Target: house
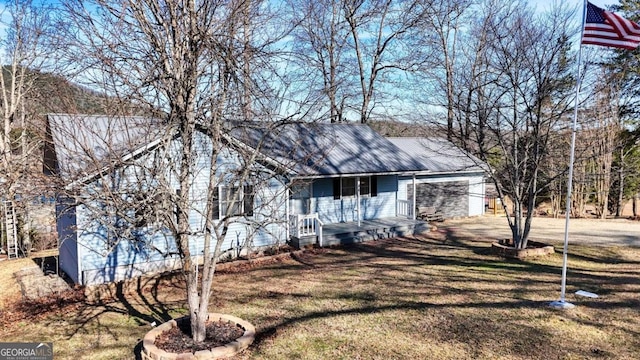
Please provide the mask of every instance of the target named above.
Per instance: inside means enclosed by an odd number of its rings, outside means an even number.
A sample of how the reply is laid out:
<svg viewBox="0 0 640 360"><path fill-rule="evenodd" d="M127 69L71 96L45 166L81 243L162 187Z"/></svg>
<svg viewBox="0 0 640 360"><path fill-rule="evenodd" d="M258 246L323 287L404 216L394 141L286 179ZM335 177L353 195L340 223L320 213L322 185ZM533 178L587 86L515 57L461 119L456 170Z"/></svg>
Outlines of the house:
<svg viewBox="0 0 640 360"><path fill-rule="evenodd" d="M400 198L412 199L415 193L415 207L427 206L434 207L447 218L476 216L483 215L485 210L485 172L481 166L479 160L461 150L445 139L439 138L389 138L388 140L421 164L422 167L429 171L417 172L411 176L399 176L399 188L398 193Z"/></svg>
<svg viewBox="0 0 640 360"><path fill-rule="evenodd" d="M194 162L196 170L191 179L189 218L191 252L195 257L202 253L205 234L213 233L207 224L227 224L222 248L229 257L238 256L242 251L290 243L296 246L341 244L428 230L427 223L415 219L416 204L433 200L450 216L478 215L477 198L484 199L476 182L483 172L470 166L451 167L449 158L439 161L437 151L424 158L417 142L410 143L384 138L366 125L302 123L229 123L225 125L221 148L212 162L213 146L205 128L195 133ZM177 161L170 161L181 146L179 136L159 120L140 118L51 114L47 116L48 145L45 150L46 171L61 181L63 191L57 201L57 225L60 242L60 267L77 283L86 285L120 280L142 274L176 268L178 260L174 242L165 225L177 211L171 196L177 188ZM209 179L215 179L212 198L207 198ZM143 212L146 203L155 203L154 212ZM461 151L451 147L447 150L460 156ZM446 197L455 195L455 201L447 201ZM447 193L448 185L456 189Z"/></svg>

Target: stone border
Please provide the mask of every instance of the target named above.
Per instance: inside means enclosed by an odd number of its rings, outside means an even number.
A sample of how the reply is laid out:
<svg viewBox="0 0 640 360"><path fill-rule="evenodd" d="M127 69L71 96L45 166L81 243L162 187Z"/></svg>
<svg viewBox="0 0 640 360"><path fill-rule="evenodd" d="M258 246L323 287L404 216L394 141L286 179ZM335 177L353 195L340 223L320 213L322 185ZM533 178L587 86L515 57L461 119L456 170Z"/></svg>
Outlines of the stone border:
<svg viewBox="0 0 640 360"><path fill-rule="evenodd" d="M506 245L501 241L500 243L496 242L492 243L491 248L491 253L504 257L509 258L524 259L530 257L536 257L549 255L555 252L554 246L534 241L528 241L528 247L525 249L516 249L512 246Z"/></svg>
<svg viewBox="0 0 640 360"><path fill-rule="evenodd" d="M156 347L155 340L161 333L169 330L174 327L177 327L177 322L186 318L173 319L158 326L147 333L143 339L143 347L141 354L143 360L197 360L218 359L224 357L231 357L244 350L255 340L255 328L252 324L237 317L231 315L216 313L209 313L208 321L228 321L240 326L245 330L243 335L228 344L207 350L203 350L193 353L189 352L180 354L167 352Z"/></svg>

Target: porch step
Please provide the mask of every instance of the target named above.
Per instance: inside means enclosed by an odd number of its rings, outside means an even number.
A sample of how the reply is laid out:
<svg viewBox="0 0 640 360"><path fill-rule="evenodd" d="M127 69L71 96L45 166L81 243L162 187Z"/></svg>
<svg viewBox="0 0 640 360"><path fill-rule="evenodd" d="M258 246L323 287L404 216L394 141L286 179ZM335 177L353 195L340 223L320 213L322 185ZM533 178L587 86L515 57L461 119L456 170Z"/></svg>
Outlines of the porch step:
<svg viewBox="0 0 640 360"><path fill-rule="evenodd" d="M299 249L303 248L307 246L312 246L317 244L317 236L303 236L299 238L292 236L290 240L290 245L295 248Z"/></svg>
<svg viewBox="0 0 640 360"><path fill-rule="evenodd" d="M366 229L361 230L355 229L349 232L327 235L323 236L323 246L338 245L344 245L382 239L398 237L420 233L428 230L428 226L425 222L424 224L406 225L394 226L386 228Z"/></svg>
<svg viewBox="0 0 640 360"><path fill-rule="evenodd" d="M425 222L419 222L414 224L408 224L387 226L383 226L372 228L359 228L354 224L353 229L346 231L326 234L330 231L325 232L322 243L323 246L344 245L389 238L418 234L429 230L429 225ZM292 238L291 245L297 248L301 248L310 245L319 245L316 236L308 236L300 239Z"/></svg>

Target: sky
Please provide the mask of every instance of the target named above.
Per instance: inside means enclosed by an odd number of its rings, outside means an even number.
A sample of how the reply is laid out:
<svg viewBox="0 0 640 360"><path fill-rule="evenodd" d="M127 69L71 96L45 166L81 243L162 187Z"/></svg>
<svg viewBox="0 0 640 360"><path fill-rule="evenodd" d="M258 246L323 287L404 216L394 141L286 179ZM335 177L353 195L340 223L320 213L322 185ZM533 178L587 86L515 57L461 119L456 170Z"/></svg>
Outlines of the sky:
<svg viewBox="0 0 640 360"><path fill-rule="evenodd" d="M618 4L618 0L589 0L592 4L605 9L610 5ZM542 10L554 2L554 0L529 0L529 3L535 6L539 9ZM561 0L561 2L575 6L580 6L585 2L582 0Z"/></svg>

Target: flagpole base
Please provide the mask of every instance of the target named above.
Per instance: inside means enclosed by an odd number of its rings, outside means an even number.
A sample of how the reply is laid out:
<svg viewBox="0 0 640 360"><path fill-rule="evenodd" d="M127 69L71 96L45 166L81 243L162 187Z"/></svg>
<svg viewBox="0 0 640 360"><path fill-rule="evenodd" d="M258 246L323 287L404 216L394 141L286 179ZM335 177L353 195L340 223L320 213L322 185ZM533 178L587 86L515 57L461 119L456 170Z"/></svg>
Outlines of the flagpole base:
<svg viewBox="0 0 640 360"><path fill-rule="evenodd" d="M554 301L550 303L549 304L550 307L557 309L571 309L575 308L575 305L571 303L561 300L557 301Z"/></svg>

